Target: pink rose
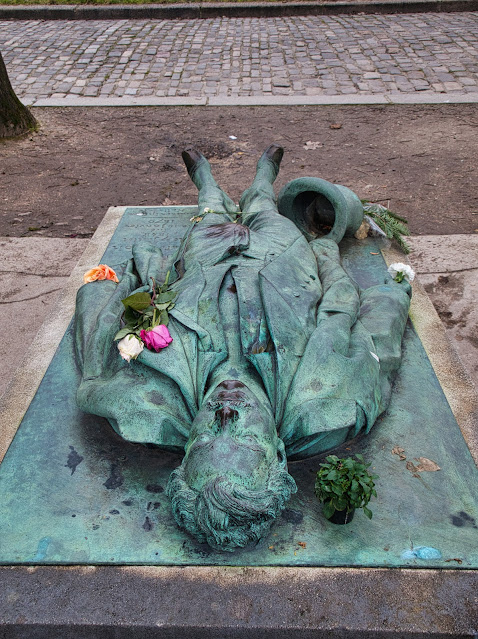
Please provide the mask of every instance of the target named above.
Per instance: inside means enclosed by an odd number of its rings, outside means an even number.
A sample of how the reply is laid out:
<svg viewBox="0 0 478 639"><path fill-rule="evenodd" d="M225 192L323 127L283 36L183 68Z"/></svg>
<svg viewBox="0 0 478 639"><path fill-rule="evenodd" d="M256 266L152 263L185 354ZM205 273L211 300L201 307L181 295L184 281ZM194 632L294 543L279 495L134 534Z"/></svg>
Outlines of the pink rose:
<svg viewBox="0 0 478 639"><path fill-rule="evenodd" d="M140 337L148 349L158 352L169 345L173 340L166 326L161 324L151 329L145 330L141 330Z"/></svg>

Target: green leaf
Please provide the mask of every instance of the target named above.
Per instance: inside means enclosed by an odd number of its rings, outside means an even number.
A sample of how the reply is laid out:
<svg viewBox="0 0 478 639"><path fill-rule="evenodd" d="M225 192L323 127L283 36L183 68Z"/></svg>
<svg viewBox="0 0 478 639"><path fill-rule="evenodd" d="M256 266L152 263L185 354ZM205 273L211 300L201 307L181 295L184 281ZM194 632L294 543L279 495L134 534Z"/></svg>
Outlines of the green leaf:
<svg viewBox="0 0 478 639"><path fill-rule="evenodd" d="M118 331L114 338L115 341L120 340L128 335L133 333L132 329L129 327L124 327Z"/></svg>
<svg viewBox="0 0 478 639"><path fill-rule="evenodd" d="M364 505L363 509L366 516L370 519L372 519L372 511L365 506Z"/></svg>
<svg viewBox="0 0 478 639"><path fill-rule="evenodd" d="M335 501L335 508L338 510L345 510L348 506L349 505L347 500L344 498L340 498Z"/></svg>
<svg viewBox="0 0 478 639"><path fill-rule="evenodd" d="M170 302L166 302L164 303L155 303L155 306L158 311L167 310L171 303Z"/></svg>
<svg viewBox="0 0 478 639"><path fill-rule="evenodd" d="M126 307L126 308L123 315L125 323L129 326L135 326L138 322L139 314L130 307Z"/></svg>
<svg viewBox="0 0 478 639"><path fill-rule="evenodd" d="M323 506L323 513L326 518L330 518L334 513L335 512L335 508L332 502L330 501L326 501Z"/></svg>
<svg viewBox="0 0 478 639"><path fill-rule="evenodd" d="M136 311L141 311L147 308L151 303L151 295L147 292L138 292L122 300L123 305L127 308L131 308Z"/></svg>
<svg viewBox="0 0 478 639"><path fill-rule="evenodd" d="M159 324L164 324L162 325L168 326L169 320L169 316L166 310L162 310L160 316Z"/></svg>
<svg viewBox="0 0 478 639"><path fill-rule="evenodd" d="M161 304L167 303L171 302L175 300L177 296L177 293L173 291L169 291L162 293L157 297L156 302L156 303Z"/></svg>

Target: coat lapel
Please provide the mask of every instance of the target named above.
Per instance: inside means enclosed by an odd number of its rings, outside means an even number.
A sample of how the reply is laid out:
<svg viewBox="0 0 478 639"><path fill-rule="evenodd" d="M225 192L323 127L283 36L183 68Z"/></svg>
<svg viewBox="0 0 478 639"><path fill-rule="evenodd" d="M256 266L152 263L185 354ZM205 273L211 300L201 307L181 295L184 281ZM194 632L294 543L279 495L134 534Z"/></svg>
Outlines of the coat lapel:
<svg viewBox="0 0 478 639"><path fill-rule="evenodd" d="M259 272L260 293L266 322L275 347L277 367L275 378L275 394L276 422L280 423L289 389L308 340L315 327L317 306L321 296L322 290L317 274L316 260L305 239L301 236L283 253Z"/></svg>

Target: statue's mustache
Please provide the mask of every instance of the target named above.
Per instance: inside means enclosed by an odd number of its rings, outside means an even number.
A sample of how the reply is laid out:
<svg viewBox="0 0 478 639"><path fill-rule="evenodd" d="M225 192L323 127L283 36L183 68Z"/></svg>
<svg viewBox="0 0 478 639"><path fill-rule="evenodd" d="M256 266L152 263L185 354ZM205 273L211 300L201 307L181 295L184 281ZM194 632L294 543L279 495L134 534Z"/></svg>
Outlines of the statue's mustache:
<svg viewBox="0 0 478 639"><path fill-rule="evenodd" d="M208 409L217 410L224 408L225 406L230 407L250 407L252 404L242 399L238 398L236 399L231 399L219 400L207 401L206 405Z"/></svg>

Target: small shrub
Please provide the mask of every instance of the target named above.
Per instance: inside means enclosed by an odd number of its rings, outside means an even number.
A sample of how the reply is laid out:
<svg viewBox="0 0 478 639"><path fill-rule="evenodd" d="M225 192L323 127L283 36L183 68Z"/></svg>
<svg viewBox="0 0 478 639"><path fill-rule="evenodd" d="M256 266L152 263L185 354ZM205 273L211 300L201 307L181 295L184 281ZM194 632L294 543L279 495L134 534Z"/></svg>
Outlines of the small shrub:
<svg viewBox="0 0 478 639"><path fill-rule="evenodd" d="M363 508L365 515L371 520L372 512L367 506L372 496L376 497L375 485L374 480L379 477L370 473L367 469L371 464L365 462L362 455L357 454L355 459L351 457L340 459L334 455L329 455L317 473L315 485L315 493L320 502L324 503L323 512L325 517L330 518L336 510L349 512L356 508Z"/></svg>

